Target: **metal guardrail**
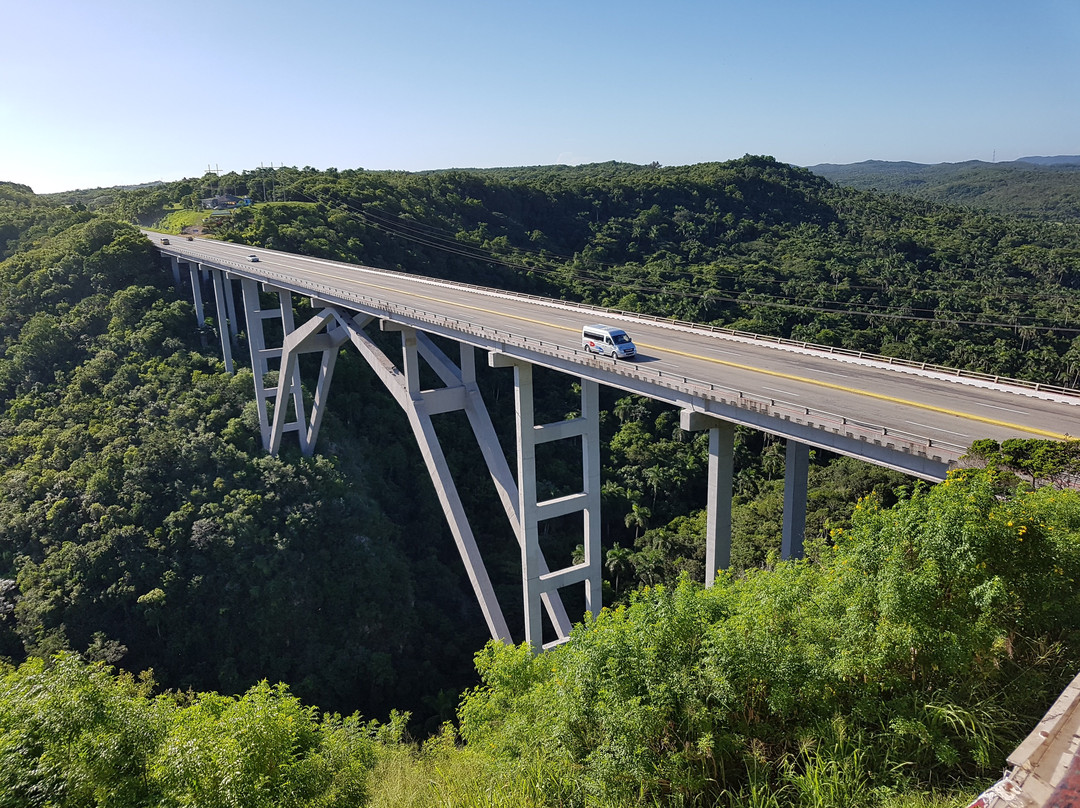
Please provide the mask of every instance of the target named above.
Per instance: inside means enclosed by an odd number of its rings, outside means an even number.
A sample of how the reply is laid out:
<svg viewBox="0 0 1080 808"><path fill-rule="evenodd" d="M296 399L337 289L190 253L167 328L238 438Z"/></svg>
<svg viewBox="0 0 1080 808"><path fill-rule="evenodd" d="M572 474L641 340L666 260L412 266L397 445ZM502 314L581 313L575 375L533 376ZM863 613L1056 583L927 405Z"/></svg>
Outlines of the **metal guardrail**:
<svg viewBox="0 0 1080 808"><path fill-rule="evenodd" d="M280 283L298 294L319 296L354 304L362 309L385 314L392 319L395 315L434 325L489 341L594 366L602 370L748 411L892 448L897 451L918 456L940 457L943 463L958 459L966 452L968 446L939 440L776 399L767 399L746 395L742 390L678 374L645 368L639 365L624 366L609 360L600 360L593 354L549 340L542 340L501 329L478 326L468 321L340 289L311 281L303 281L287 274L217 257L205 256L207 264L225 264L254 279ZM408 273L394 273L414 280ZM491 292L486 287L471 287Z"/></svg>
<svg viewBox="0 0 1080 808"><path fill-rule="evenodd" d="M600 312L625 318L643 320L659 324L712 334L730 336L766 345L787 346L881 363L900 368L939 373L945 375L983 381L1080 398L1080 389L1042 383L899 358L801 341L659 316L603 307L597 305L557 299L525 293L509 292L482 286L417 275L399 271L375 268L328 259L318 258L314 260L350 269L360 268L371 272L437 284L451 284L456 288L468 289L486 294L509 295L547 305L593 312ZM208 257L211 261L223 261L228 259Z"/></svg>
<svg viewBox="0 0 1080 808"><path fill-rule="evenodd" d="M352 269L359 267L371 272L439 284L450 284L456 287L489 294L508 295L548 305L597 312L707 333L730 336L763 344L793 347L882 363L893 366L933 372L956 377L977 380L1076 397L1080 397L1080 389L1047 384L922 362L778 337L654 315L609 308L591 304L563 300L525 293L512 292L471 284L348 263L330 259L316 258L326 263Z"/></svg>

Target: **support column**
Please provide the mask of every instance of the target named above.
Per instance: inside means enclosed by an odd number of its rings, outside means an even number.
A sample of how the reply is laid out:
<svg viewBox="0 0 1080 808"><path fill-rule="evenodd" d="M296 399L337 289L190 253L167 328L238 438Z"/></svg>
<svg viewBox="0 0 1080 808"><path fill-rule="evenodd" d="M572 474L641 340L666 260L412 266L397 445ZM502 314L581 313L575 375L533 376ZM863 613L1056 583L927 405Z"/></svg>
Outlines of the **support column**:
<svg viewBox="0 0 1080 808"><path fill-rule="evenodd" d="M278 310L263 310L261 307L259 285L257 281L245 278L241 280L247 328L248 340L263 450L268 452L271 442L271 428L269 418L269 402L277 397L277 388L268 389L265 384L265 377L269 370L270 359L280 359L281 350L266 347L263 323L265 319L276 318L281 314Z"/></svg>
<svg viewBox="0 0 1080 808"><path fill-rule="evenodd" d="M213 269L212 274L217 315L217 324L226 372L230 374L234 372L231 349L231 343L228 333L230 327L226 304L224 285L224 271Z"/></svg>
<svg viewBox="0 0 1080 808"><path fill-rule="evenodd" d="M718 570L730 568L731 562L733 469L735 424L723 421L709 429L708 509L707 514L705 585L710 588L713 584Z"/></svg>
<svg viewBox="0 0 1080 808"><path fill-rule="evenodd" d="M786 559L799 558L803 556L807 498L807 479L809 463L809 445L788 439L786 443L785 482L781 558Z"/></svg>
<svg viewBox="0 0 1080 808"><path fill-rule="evenodd" d="M205 318L200 273L200 264L189 261L188 266L198 327L201 329L205 326Z"/></svg>
<svg viewBox="0 0 1080 808"><path fill-rule="evenodd" d="M588 569L585 581L585 609L595 617L602 608L602 568L603 558L601 542L601 477L599 421L599 386L597 382L581 378L581 417L589 426L581 435L582 446L583 492L585 496L583 522L585 555L584 562Z"/></svg>
<svg viewBox="0 0 1080 808"><path fill-rule="evenodd" d="M733 468L735 425L731 422L721 420L690 410L682 410L680 421L681 428L687 431L709 430L709 454L706 533L706 554L704 583L708 587L714 583L717 570L729 568L731 561L731 534L733 483Z"/></svg>
<svg viewBox="0 0 1080 808"><path fill-rule="evenodd" d="M521 549L522 581L524 599L525 639L532 647L535 652L540 652L543 644L543 630L542 613L538 607L540 594L539 561L541 554L539 544L535 463L535 450L532 364L514 363L515 411L517 427L517 472L519 496L519 509L523 541Z"/></svg>
<svg viewBox="0 0 1080 808"><path fill-rule="evenodd" d="M179 268L179 259L175 256L169 256L170 263L174 280L174 283L177 288L180 288L182 284Z"/></svg>
<svg viewBox="0 0 1080 808"><path fill-rule="evenodd" d="M600 476L598 384L582 378L581 417L543 425L535 424L532 364L500 355L492 355L493 365L513 364L515 376L515 404L517 428L518 487L526 641L537 652L564 641L566 637L556 623L557 639L545 645L543 641L542 599L545 594L555 594L562 587L584 583L587 610L596 615L602 607L602 557L600 541ZM583 483L581 492L538 502L536 482L536 446L540 443L579 436L582 442ZM546 562L539 543L539 522L582 512L585 555L583 563L545 572Z"/></svg>
<svg viewBox="0 0 1080 808"><path fill-rule="evenodd" d="M230 337L231 344L236 347L238 343L239 330L239 326L234 297L233 281L228 272L222 272L223 277L226 305L226 309L228 317Z"/></svg>

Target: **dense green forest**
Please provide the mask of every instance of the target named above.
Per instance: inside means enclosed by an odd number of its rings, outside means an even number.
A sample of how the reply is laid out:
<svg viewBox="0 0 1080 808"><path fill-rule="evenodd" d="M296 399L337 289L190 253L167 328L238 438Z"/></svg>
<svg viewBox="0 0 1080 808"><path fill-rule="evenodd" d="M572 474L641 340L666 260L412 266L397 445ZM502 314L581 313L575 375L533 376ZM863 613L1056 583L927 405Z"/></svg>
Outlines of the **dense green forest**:
<svg viewBox="0 0 1080 808"><path fill-rule="evenodd" d="M401 413L354 354L342 352L316 457L262 454L248 369L229 376L195 324L192 304L131 222L178 228L201 198L222 191L253 196L258 203L204 223L219 238L1075 386L1080 369L1080 230L845 189L765 157L676 169L621 164L422 173L272 169L116 191L64 204L0 182L0 654L12 662L0 691L1 804L433 804L432 781L456 804L478 804L486 792L508 805L751 804L892 804L926 788L972 788L992 775L1080 660L1076 595L1080 510L1074 492L1030 488L1075 465L1075 452L1029 441L977 447L976 469L935 488L850 460L814 455L808 521L809 561L777 563L784 458L782 443L746 430L737 431L734 568L717 588L702 590L706 447L702 437L680 431L677 414L651 401L603 392L605 612L577 629L572 643L535 661L518 649L491 646L439 509ZM460 484L507 616L520 622L518 550L490 486ZM460 482L478 465L464 424L447 423L440 433ZM538 405L559 417L575 408L572 380L551 374ZM482 367L481 387L489 401L510 400L509 378ZM424 739L451 718L458 723L415 749L403 733ZM497 429L509 433L513 413L494 406ZM319 709L369 718L322 718ZM547 485L563 484L555 462Z"/></svg>
<svg viewBox="0 0 1080 808"><path fill-rule="evenodd" d="M222 238L342 260L587 301L628 310L656 314L1073 387L1080 378L1080 224L1003 217L899 197L839 188L814 174L759 156L725 163L666 168L620 164L421 173L266 169L211 178L214 188L280 201L246 208L209 223ZM192 181L130 192L113 208L122 215L154 222L173 199L191 204L211 187Z"/></svg>
<svg viewBox="0 0 1080 808"><path fill-rule="evenodd" d="M304 705L283 685L256 684L240 695L157 692L150 676L134 677L65 655L8 669L0 683L0 805L475 806L862 806L956 806L995 777L1017 738L1025 734L1080 663L1080 497L1076 492L1018 487L1008 475L970 469L885 509L874 496L859 500L850 527L811 547L808 560L776 563L740 576L724 576L709 590L686 581L641 589L625 604L577 627L570 642L535 658L526 647L489 643L475 658L481 681L461 702L458 730L449 724L422 745L407 742L400 713L382 723L322 714Z"/></svg>
<svg viewBox="0 0 1080 808"><path fill-rule="evenodd" d="M934 202L946 203L1003 214L1057 221L1077 222L1080 218L1080 157L1034 158L1002 163L977 161L935 164L875 161L844 165L826 164L811 166L810 170L844 187L888 193L898 193Z"/></svg>

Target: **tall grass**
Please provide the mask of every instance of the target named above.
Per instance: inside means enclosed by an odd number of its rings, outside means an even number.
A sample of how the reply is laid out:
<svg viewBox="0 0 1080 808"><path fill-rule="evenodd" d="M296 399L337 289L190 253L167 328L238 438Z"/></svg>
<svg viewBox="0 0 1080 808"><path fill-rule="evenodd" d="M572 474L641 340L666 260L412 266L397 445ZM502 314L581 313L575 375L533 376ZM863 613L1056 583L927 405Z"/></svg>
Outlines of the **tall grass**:
<svg viewBox="0 0 1080 808"><path fill-rule="evenodd" d="M198 210L179 210L168 213L157 225L161 232L174 233L178 234L182 232L185 227L200 225L206 220L207 216L206 211Z"/></svg>
<svg viewBox="0 0 1080 808"><path fill-rule="evenodd" d="M441 735L420 746L405 743L382 746L370 782L369 808L571 808L598 805L584 800L570 777L555 765L538 757L516 761L501 760L458 746L452 730L446 729Z"/></svg>
<svg viewBox="0 0 1080 808"><path fill-rule="evenodd" d="M665 797L612 799L586 792L575 773L537 755L525 760L503 760L457 745L452 730L425 744L391 743L380 745L377 762L370 779L368 808L957 808L967 805L977 794L965 792L912 790L908 792L874 788L857 744L840 739L827 746L806 742L797 755L787 758L778 765L760 761L748 769L746 781L736 790L723 790L716 801L702 802L702 795L669 794Z"/></svg>

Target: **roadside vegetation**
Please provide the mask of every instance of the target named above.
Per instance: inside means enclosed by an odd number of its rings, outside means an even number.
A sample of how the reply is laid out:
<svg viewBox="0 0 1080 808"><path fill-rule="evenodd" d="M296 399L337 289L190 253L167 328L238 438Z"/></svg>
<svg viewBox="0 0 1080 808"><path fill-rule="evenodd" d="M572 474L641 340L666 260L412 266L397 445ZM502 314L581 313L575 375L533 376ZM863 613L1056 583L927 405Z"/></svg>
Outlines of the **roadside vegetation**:
<svg viewBox="0 0 1080 808"><path fill-rule="evenodd" d="M418 746L404 738L405 716L394 714L387 724L318 714L279 685L257 684L242 695L154 693L152 683L65 655L8 670L0 686L0 789L10 805L146 805L225 804L248 805L818 806L946 804L960 788L993 779L1003 758L1043 712L1080 663L1080 494L1048 487L1033 490L1009 474L969 469L885 509L872 496L857 503L851 527L814 546L805 561L777 562L742 576L724 576L709 590L687 580L636 591L627 602L577 627L570 642L536 658L527 648L490 643L475 657L481 683L464 695L456 720Z"/></svg>
<svg viewBox="0 0 1080 808"><path fill-rule="evenodd" d="M155 224L155 228L161 232L180 234L187 228L203 226L208 217L205 211L197 210L176 210L166 214L160 221Z"/></svg>

